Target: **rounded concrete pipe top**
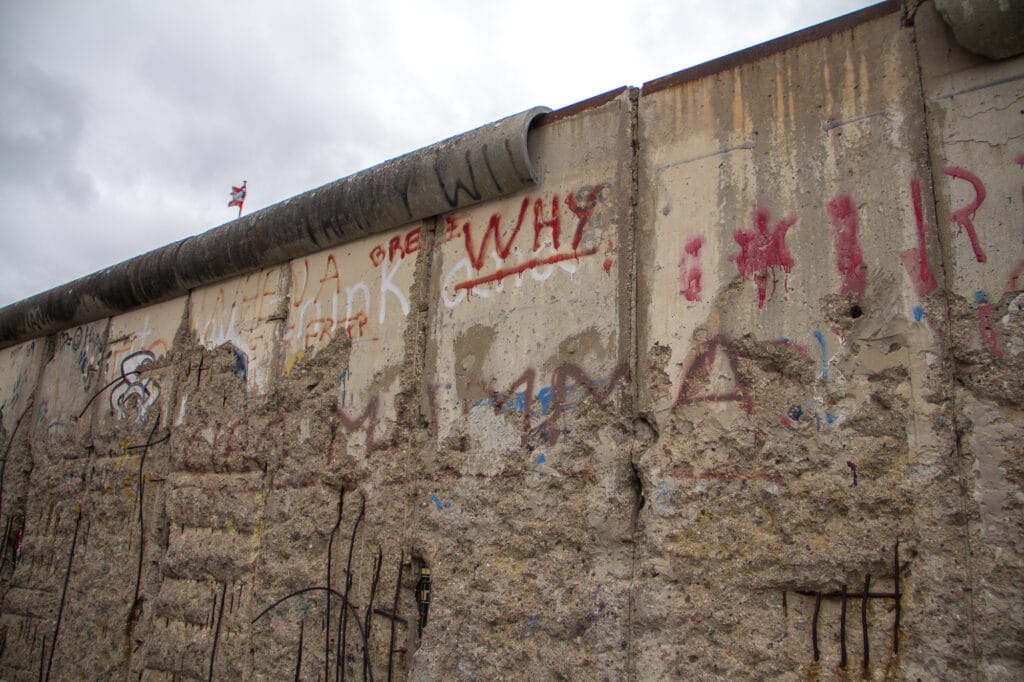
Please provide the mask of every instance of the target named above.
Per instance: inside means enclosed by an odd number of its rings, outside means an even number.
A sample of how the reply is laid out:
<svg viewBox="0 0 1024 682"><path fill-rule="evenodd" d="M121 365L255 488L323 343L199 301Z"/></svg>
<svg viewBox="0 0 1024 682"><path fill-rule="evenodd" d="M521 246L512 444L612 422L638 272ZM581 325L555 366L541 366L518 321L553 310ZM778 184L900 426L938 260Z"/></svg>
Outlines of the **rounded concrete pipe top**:
<svg viewBox="0 0 1024 682"><path fill-rule="evenodd" d="M935 6L944 20L953 30L956 39L967 51L993 59L1004 59L1024 53L1024 3L1020 0L935 0Z"/></svg>
<svg viewBox="0 0 1024 682"><path fill-rule="evenodd" d="M191 236L0 309L0 348L183 295L194 289L427 218L513 194L538 180L529 154L528 131L549 108L535 107L327 184L198 235Z"/></svg>

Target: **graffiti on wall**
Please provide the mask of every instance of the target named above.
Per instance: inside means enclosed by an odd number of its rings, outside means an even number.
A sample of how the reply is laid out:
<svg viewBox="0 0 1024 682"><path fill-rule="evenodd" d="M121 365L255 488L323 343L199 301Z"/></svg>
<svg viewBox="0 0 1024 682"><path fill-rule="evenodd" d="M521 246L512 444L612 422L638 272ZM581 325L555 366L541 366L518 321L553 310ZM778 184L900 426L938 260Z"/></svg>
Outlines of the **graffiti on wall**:
<svg viewBox="0 0 1024 682"><path fill-rule="evenodd" d="M392 263L398 258L400 260L412 255L419 251L422 232L422 228L418 226L403 234L391 237L386 244L379 244L370 249L369 256L373 267L380 267L385 260Z"/></svg>
<svg viewBox="0 0 1024 682"><path fill-rule="evenodd" d="M549 386L536 389L537 371L533 368L528 368L503 391L499 391L490 386L484 387L488 397L487 401L478 401L473 407L488 406L497 414L517 413L522 415L522 443L527 446L532 434L549 445L555 445L566 428L562 422L565 415L573 410L585 397L591 397L598 405L602 405L608 400L617 384L626 378L626 368L623 363L613 369L607 377L593 377L576 364L564 363L552 370ZM533 419L540 416L545 418L534 426Z"/></svg>
<svg viewBox="0 0 1024 682"><path fill-rule="evenodd" d="M700 301L702 289L701 285L702 271L701 250L704 244L704 238L702 234L689 238L685 243L679 264L679 279L680 291L686 300L693 302Z"/></svg>
<svg viewBox="0 0 1024 682"><path fill-rule="evenodd" d="M840 294L853 294L858 301L863 297L867 282L867 269L859 243L857 209L850 194L841 194L828 201L827 210L832 222L836 267L843 281Z"/></svg>
<svg viewBox="0 0 1024 682"><path fill-rule="evenodd" d="M957 184L966 183L970 188L971 197L964 204L952 209L949 219L957 228L957 236L965 235L969 243L976 263L985 264L989 261L978 227L975 223L977 214L989 195L984 182L977 174L966 168L953 165L944 168L943 174ZM937 283L927 264L926 237L929 227L923 217L920 181L914 177L911 182L911 193L918 235L918 247L903 252L903 262L919 296L924 296L937 289ZM978 314L978 331L981 342L995 358L1003 358L1003 353L999 346L997 331L992 320L991 309L992 303L987 291L975 291L973 304ZM1011 267L1006 280L1005 288L1007 292L1019 290L1020 285L1019 279L1024 272L1024 257ZM1024 168L1024 154L1014 160ZM915 318L920 320L924 313L918 314L919 306L915 311ZM1021 188L1021 202L1024 207L1024 184Z"/></svg>
<svg viewBox="0 0 1024 682"><path fill-rule="evenodd" d="M341 333L351 340L365 338L371 323L384 324L396 303L403 317L409 314L410 307L408 291L396 279L405 260L414 260L419 248L422 226L417 226L383 244L376 244L365 252L374 270L368 278L362 269L350 267L334 253L328 254L326 259L306 258L292 263L293 290L291 309L285 331L285 338L298 340L301 350L325 343Z"/></svg>
<svg viewBox="0 0 1024 682"><path fill-rule="evenodd" d="M16 368L14 377L12 382L2 388L7 392L0 401L0 435L6 435L4 416L6 412L9 416L12 409L21 401L23 392L31 382L31 373L34 368L32 362L36 348L36 342L33 340L21 346L20 350L13 350L4 352L9 363L9 367Z"/></svg>
<svg viewBox="0 0 1024 682"><path fill-rule="evenodd" d="M973 221L977 211L986 198L986 190L981 180L969 170L955 166L949 166L944 171L944 175L967 182L972 186L975 196L969 205L954 210L950 218L958 226L958 234L966 232L970 241L973 252L977 262L983 263L987 262L987 257L980 243Z"/></svg>
<svg viewBox="0 0 1024 682"><path fill-rule="evenodd" d="M778 280L777 269L782 269L784 280L784 288L788 291L788 277L796 264L785 242L787 233L798 220L795 216L786 217L775 221L773 226L769 226L771 219L768 209L759 206L755 211L753 229L739 229L734 232L734 239L740 248L739 252L730 256L729 260L735 262L740 275L744 281L751 277L757 288L759 309L764 308L766 300L774 296ZM768 293L769 276L771 280L771 294Z"/></svg>
<svg viewBox="0 0 1024 682"><path fill-rule="evenodd" d="M57 340L58 349L72 353L75 365L79 372L83 390L88 390L93 373L97 372L103 341L103 336L90 325L86 325L59 332Z"/></svg>
<svg viewBox="0 0 1024 682"><path fill-rule="evenodd" d="M138 351L127 356L120 362L120 374L111 388L109 399L110 409L116 413L119 419L125 419L130 412L136 414L138 419L145 419L146 410L158 401L160 394L160 384L154 377L143 377L142 372L155 361L155 355L150 351Z"/></svg>
<svg viewBox="0 0 1024 682"><path fill-rule="evenodd" d="M192 294L192 311L193 325L202 344L209 349L229 343L246 357L246 379L250 386L262 386L273 346L276 342L272 326L266 323L280 319L280 303L282 298L279 292L281 273L278 268L270 268L222 285Z"/></svg>
<svg viewBox="0 0 1024 682"><path fill-rule="evenodd" d="M600 252L599 237L593 230L587 231L599 206L607 203L607 183L581 187L573 191L538 197L524 197L514 218L497 213L492 214L483 230L469 219L451 215L447 216L443 243L461 241L466 254L454 263L445 276L442 291L443 304L450 309L456 307L473 295L486 299L491 292L503 292L505 279L515 278L515 286L522 286L524 274L529 273L534 281L546 280L559 270L571 274L576 273L579 261Z"/></svg>
<svg viewBox="0 0 1024 682"><path fill-rule="evenodd" d="M727 258L735 264L742 281L753 280L757 290L758 309L762 309L775 295L781 270L784 288L788 291L788 276L795 266L795 260L786 242L786 237L799 219L794 214L774 221L768 209L758 206L754 212L754 222L751 228L734 230L733 238L740 250ZM856 203L851 193L839 193L827 202L826 208L832 229L835 266L841 280L840 293L860 302L867 289L869 270L860 242L860 222ZM909 183L909 198L913 211L917 245L901 252L900 260L918 297L922 298L934 292L939 284L929 263L928 240L932 227L926 219L920 178L912 177ZM966 236L976 263L987 264L989 260L977 222L977 214L989 195L984 180L969 169L951 165L943 170L950 182L969 186L970 197L952 209L948 219L957 227L956 234ZM703 266L701 259L704 235L695 235L685 240L678 264L679 292L687 301L701 301ZM986 292L976 292L973 304L978 311L979 334L984 346L997 358L1002 356L990 310L992 302ZM1005 291L1017 291L1021 286L1021 278L1024 274L1024 258L1016 258L1007 276ZM926 316L922 305L915 305L913 311L915 321L919 322ZM1024 169L1024 153L1014 160ZM1024 206L1024 185L1021 186L1021 201ZM821 375L827 379L827 369Z"/></svg>
<svg viewBox="0 0 1024 682"><path fill-rule="evenodd" d="M753 409L753 400L752 387L739 368L736 351L731 342L723 336L716 336L703 346L696 354L684 371L681 385L675 402L674 407L702 402L737 402L744 411L750 413Z"/></svg>

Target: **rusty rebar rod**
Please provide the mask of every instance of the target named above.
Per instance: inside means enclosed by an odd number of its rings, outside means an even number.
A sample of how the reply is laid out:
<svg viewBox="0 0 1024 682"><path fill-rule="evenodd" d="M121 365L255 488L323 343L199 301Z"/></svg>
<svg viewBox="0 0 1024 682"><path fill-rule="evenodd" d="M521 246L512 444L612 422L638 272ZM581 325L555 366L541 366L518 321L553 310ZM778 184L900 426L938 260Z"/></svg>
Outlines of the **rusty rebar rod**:
<svg viewBox="0 0 1024 682"><path fill-rule="evenodd" d="M863 669L866 673L869 668L870 650L868 631L868 620L867 616L869 587L870 589L870 574L866 574L865 578L861 608L861 622L863 649Z"/></svg>
<svg viewBox="0 0 1024 682"><path fill-rule="evenodd" d="M211 652L208 679L211 682L213 679L213 675L215 659L223 616L224 604L226 592L227 580L222 583L222 588L218 613Z"/></svg>
<svg viewBox="0 0 1024 682"><path fill-rule="evenodd" d="M901 613L900 571L899 558L899 541L897 538L894 548L894 590L896 602L895 607L894 620L893 641L894 653L898 653L899 649L899 632Z"/></svg>
<svg viewBox="0 0 1024 682"><path fill-rule="evenodd" d="M820 612L822 596L821 593L817 593L816 598L814 611L812 619L812 637L813 659L814 661L818 661L820 657L820 653L818 645L818 624Z"/></svg>
<svg viewBox="0 0 1024 682"><path fill-rule="evenodd" d="M349 596L353 581L351 571L352 560L355 541L360 523L365 513L365 496L361 494L361 503L359 512L353 525L346 565L346 583L343 598L345 604L349 604ZM341 636L338 641L336 656L337 668L336 673L340 675L341 682L345 679L345 662L347 630L347 608L343 608L340 618L340 626Z"/></svg>
<svg viewBox="0 0 1024 682"><path fill-rule="evenodd" d="M67 590L71 573L82 513L79 506L77 515L71 548L69 554L68 561L53 637L51 645L49 658L46 669L46 673L45 680L49 680L53 660L53 656L57 645L59 631L66 599Z"/></svg>
<svg viewBox="0 0 1024 682"><path fill-rule="evenodd" d="M404 549L400 551L400 558L398 564L397 575L392 610L390 615L391 621L388 660L388 682L392 680L393 665L394 645L396 630L396 625L398 610L402 577L404 565ZM378 608L374 613L382 613Z"/></svg>
<svg viewBox="0 0 1024 682"><path fill-rule="evenodd" d="M305 617L300 622L300 630L297 654L296 668L294 678L295 682L299 682L301 678L302 653L304 640L304 629Z"/></svg>
<svg viewBox="0 0 1024 682"><path fill-rule="evenodd" d="M330 659L329 655L330 647L331 603L332 589L331 578L334 540L341 523L344 501L345 489L341 488L339 497L337 518L330 534L327 553L326 582L327 589L326 598L325 640L324 645L325 649L324 654L324 682L330 680Z"/></svg>
<svg viewBox="0 0 1024 682"><path fill-rule="evenodd" d="M842 587L841 602L840 638L841 654L840 667L845 669L847 664L846 629L847 594L845 583Z"/></svg>
<svg viewBox="0 0 1024 682"><path fill-rule="evenodd" d="M372 623L373 605L379 581L380 573L383 561L382 551L380 546L378 546L378 554L374 564L374 575L371 584L369 599L366 609L363 626L364 628L364 648L363 657L364 661L363 674L364 682L372 682L373 677L369 650L368 645L370 641L370 636Z"/></svg>

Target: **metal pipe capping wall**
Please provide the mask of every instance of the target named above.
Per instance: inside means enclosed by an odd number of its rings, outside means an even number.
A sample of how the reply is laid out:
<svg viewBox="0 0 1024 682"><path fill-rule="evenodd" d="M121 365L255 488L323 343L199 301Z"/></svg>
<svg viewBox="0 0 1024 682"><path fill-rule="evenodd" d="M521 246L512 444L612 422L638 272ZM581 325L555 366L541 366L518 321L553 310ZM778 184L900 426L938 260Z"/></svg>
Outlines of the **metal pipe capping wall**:
<svg viewBox="0 0 1024 682"><path fill-rule="evenodd" d="M188 237L0 309L0 348L180 296L190 290L450 211L513 194L536 182L536 175L528 153L527 134L537 118L551 109L535 107L330 183L195 236Z"/></svg>

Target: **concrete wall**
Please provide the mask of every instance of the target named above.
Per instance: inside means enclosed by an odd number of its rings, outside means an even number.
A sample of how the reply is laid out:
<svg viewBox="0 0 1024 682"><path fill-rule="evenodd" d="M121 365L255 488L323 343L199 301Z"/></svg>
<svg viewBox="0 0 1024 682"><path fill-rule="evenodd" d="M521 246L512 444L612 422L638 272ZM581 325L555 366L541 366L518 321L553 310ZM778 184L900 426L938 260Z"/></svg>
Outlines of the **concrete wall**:
<svg viewBox="0 0 1024 682"><path fill-rule="evenodd" d="M547 116L528 138L538 183L525 191L200 288L185 296L0 350L2 423L0 674L3 678L211 679L462 678L741 679L745 678L1008 679L1023 675L1024 457L1024 58L989 61L963 51L929 2L909 14L893 3L633 89L624 88ZM429 568L433 599L423 628L418 585Z"/></svg>

